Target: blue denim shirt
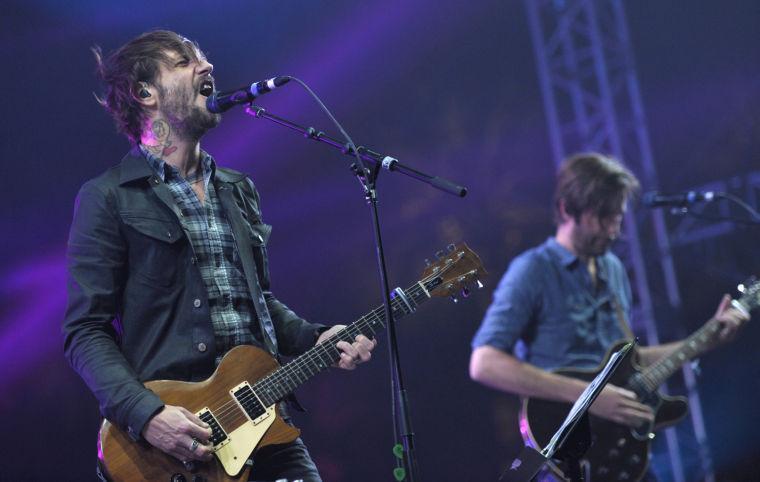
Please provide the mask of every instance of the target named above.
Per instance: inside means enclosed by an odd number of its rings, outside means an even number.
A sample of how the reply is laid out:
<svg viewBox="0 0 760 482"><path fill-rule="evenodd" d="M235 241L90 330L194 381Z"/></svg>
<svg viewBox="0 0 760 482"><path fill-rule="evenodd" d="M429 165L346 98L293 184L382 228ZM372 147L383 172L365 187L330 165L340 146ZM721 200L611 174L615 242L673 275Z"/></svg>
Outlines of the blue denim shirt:
<svg viewBox="0 0 760 482"><path fill-rule="evenodd" d="M587 268L578 258L563 247L552 237L542 244L525 252L513 260L494 293L492 302L479 329L472 342L473 348L488 345L516 355L527 362L544 369L554 369L568 367L589 368L597 366L602 360L608 348L616 341L626 337L621 323L628 321L631 304L631 291L626 272L619 258L609 252L597 258L597 285L595 289ZM618 320L616 302L620 304L625 321Z"/></svg>

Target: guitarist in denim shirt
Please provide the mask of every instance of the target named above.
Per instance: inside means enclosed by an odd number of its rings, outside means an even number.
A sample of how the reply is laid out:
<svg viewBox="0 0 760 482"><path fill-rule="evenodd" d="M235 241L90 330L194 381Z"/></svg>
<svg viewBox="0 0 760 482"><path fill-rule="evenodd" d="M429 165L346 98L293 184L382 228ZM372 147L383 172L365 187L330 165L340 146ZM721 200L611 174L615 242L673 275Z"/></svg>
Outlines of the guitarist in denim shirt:
<svg viewBox="0 0 760 482"><path fill-rule="evenodd" d="M554 199L556 229L555 236L514 258L495 291L492 302L472 342L470 373L472 379L499 390L524 396L573 403L586 387L586 382L550 372L560 368L593 368L599 365L614 342L629 336L630 330L626 324L631 308L631 288L622 262L608 248L619 235L627 202L640 185L634 175L616 160L596 153L573 155L559 169ZM652 408L638 401L633 392L618 386L607 385L590 409L591 413L608 420L633 427L654 419ZM730 306L730 297L725 294L714 316L723 323L718 342L729 341L748 317ZM683 341L637 348L640 363L646 366L676 350ZM521 350L520 357L513 355L519 341Z"/></svg>
<svg viewBox="0 0 760 482"><path fill-rule="evenodd" d="M141 382L158 379L200 381L209 377L225 353L237 345L256 345L273 355L297 356L342 329L342 324L332 327L306 322L274 297L270 290L266 244L271 227L262 222L257 191L247 175L217 166L215 160L200 148L200 138L221 119L207 110L206 99L214 89L211 65L195 43L173 32L157 30L138 36L104 59L94 48L105 95L99 101L115 119L117 127L134 145L120 164L84 184L78 195L68 245L68 304L63 325L66 357L99 400L102 415L136 441L143 440L183 462L211 460L210 427L184 407L167 405ZM291 443L266 447L255 454L253 476L256 480L297 479L320 481L319 474L301 439ZM353 343L338 341L339 367L348 370L369 359L376 342L360 334Z"/></svg>

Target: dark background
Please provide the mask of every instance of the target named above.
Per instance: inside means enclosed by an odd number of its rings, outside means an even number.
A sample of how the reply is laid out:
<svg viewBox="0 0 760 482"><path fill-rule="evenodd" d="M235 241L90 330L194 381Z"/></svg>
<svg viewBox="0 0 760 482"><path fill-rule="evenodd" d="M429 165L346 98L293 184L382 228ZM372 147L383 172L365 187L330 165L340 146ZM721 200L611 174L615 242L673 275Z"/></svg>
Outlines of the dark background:
<svg viewBox="0 0 760 482"><path fill-rule="evenodd" d="M420 277L424 259L451 242L466 240L480 255L491 274L484 289L457 305L436 299L399 325L400 350L409 392L423 480L493 480L521 445L515 422L516 398L478 386L468 379L469 343L489 302L491 291L512 257L552 233L550 201L553 184L553 166L526 16L521 2L432 0L359 2L169 1L11 1L4 4L0 27L2 78L0 227L4 239L0 255L0 406L6 443L0 471L1 480L92 480L99 415L94 399L63 359L59 327L65 304L64 250L75 194L82 183L119 161L129 146L91 95L99 90L89 47L97 43L107 52L147 29L170 28L198 41L214 65L218 85L224 89L278 74L297 75L318 93L357 142L391 154L410 165L468 186L471 194L460 200L399 175L383 174L379 180L381 218L391 285L406 287ZM678 2L645 1L625 2L661 190L674 191L745 175L760 168L760 44L757 33L760 5L755 0ZM348 169L350 159L236 109L202 143L220 164L249 172L261 191L265 221L275 226L269 245L275 294L304 316L314 321L350 322L380 302L369 214L359 187ZM308 383L298 394L311 412L297 420L326 481L390 480L393 466L387 346L382 336L373 362L352 373L332 371ZM757 480L755 461L760 459L760 423L756 408L760 378L755 347L760 329L751 323L732 346L703 359L700 393L719 480ZM666 337L692 331L712 314L720 296L749 274L760 272L757 251L758 228L740 227L721 236L673 249L685 308L659 322ZM335 134L328 121L296 83L260 100L272 112Z"/></svg>

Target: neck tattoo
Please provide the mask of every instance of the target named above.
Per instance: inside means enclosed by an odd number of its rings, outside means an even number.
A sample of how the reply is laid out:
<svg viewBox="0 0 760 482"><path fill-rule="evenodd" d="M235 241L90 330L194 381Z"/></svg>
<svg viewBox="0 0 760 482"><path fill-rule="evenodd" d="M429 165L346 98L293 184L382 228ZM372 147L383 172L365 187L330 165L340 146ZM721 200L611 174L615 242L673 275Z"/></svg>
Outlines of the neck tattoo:
<svg viewBox="0 0 760 482"><path fill-rule="evenodd" d="M151 131L157 144L144 146L154 155L164 159L176 151L177 147L172 145L171 134L171 127L169 123L161 119L157 119L152 122L151 127Z"/></svg>

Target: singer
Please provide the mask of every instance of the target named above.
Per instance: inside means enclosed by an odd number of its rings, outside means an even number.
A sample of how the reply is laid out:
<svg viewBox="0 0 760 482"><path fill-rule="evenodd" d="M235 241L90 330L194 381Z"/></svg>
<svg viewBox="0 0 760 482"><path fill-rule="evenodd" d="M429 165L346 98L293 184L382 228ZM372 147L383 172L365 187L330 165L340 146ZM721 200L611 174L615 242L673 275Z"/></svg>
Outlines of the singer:
<svg viewBox="0 0 760 482"><path fill-rule="evenodd" d="M199 381L210 377L226 352L239 345L256 345L275 357L298 355L335 334L344 325L328 326L305 321L274 297L270 289L266 245L271 227L262 222L257 190L247 175L218 166L214 158L201 149L200 140L207 131L220 123L220 115L208 111L205 100L214 90L213 67L195 43L173 32L160 30L142 34L104 58L97 47L93 49L105 93L97 100L114 118L117 128L134 146L119 164L84 184L77 195L67 251L68 273L68 300L63 327L65 355L99 401L101 414L138 444L148 444L191 467L212 460L211 426L182 406L170 405L142 384L155 379ZM293 442L268 446L254 452L250 480L273 481L281 478L320 481L319 473L300 437ZM338 341L339 368L350 369L369 359L376 342L361 335L351 342ZM279 412L289 422L284 406Z"/></svg>

